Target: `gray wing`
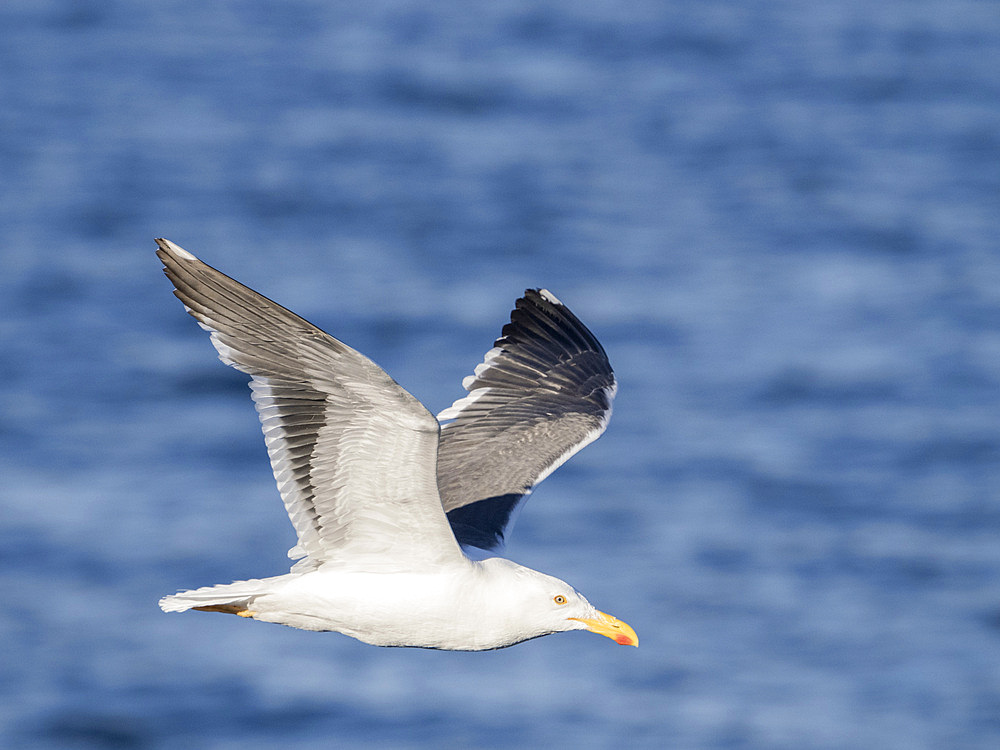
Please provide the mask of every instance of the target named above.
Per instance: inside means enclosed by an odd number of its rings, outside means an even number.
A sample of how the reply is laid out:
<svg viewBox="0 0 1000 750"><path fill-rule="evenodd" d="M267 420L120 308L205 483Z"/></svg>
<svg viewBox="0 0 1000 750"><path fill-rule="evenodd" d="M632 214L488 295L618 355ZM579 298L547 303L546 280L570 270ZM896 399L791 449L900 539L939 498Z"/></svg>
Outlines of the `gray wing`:
<svg viewBox="0 0 1000 750"><path fill-rule="evenodd" d="M208 331L222 361L252 376L252 396L259 414L275 479L299 540L289 555L303 558L294 569L313 567L325 562L410 567L461 553L441 508L435 473L439 426L431 414L372 361L286 309L214 269L171 242L157 238L159 256L179 298L193 317Z"/></svg>
<svg viewBox="0 0 1000 750"><path fill-rule="evenodd" d="M546 290L529 290L516 303L510 322L473 374L462 381L469 394L438 414L438 420L455 420L442 427L438 459L438 488L453 532L461 544L486 549L500 547L515 509L539 482L579 450L600 436L607 426L617 385L608 359L600 343L566 306Z"/></svg>

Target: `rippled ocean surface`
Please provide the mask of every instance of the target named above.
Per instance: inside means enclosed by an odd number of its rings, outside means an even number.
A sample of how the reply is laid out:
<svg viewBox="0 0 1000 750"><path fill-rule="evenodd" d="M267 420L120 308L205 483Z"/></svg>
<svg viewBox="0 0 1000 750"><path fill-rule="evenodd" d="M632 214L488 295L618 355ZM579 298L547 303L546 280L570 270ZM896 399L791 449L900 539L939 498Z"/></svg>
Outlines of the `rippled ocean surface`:
<svg viewBox="0 0 1000 750"><path fill-rule="evenodd" d="M0 363L0 746L15 748L721 748L905 750L1000 747L1000 5L969 0L809 3L749 2L257 2L6 0L0 7ZM221 365L207 339L172 296L154 255L153 236L166 236L368 354L435 412L451 403L526 286L548 286L602 339L621 383L608 433L545 481L523 511L507 552L513 559L563 578L639 631L638 651L583 632L552 636L496 652L470 654L373 648L336 634L306 633L214 614L163 615L155 601L176 589L285 572L293 535L273 484L244 376Z"/></svg>

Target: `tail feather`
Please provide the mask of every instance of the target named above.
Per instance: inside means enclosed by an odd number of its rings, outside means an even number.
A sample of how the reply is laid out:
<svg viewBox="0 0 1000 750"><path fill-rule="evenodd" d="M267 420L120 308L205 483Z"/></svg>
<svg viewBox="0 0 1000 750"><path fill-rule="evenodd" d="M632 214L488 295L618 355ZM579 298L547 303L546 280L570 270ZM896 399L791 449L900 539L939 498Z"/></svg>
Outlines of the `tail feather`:
<svg viewBox="0 0 1000 750"><path fill-rule="evenodd" d="M192 609L207 611L234 612L245 610L249 602L255 597L271 591L271 582L267 579L252 579L232 583L204 587L193 590L181 591L176 594L163 597L159 601L160 608L165 612L180 612Z"/></svg>

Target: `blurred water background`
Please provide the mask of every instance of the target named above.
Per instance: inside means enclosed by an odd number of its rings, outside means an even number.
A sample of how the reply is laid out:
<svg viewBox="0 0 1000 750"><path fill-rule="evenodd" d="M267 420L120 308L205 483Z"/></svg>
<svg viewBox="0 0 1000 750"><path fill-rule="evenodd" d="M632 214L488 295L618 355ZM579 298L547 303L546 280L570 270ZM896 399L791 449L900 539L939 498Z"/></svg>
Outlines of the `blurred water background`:
<svg viewBox="0 0 1000 750"><path fill-rule="evenodd" d="M510 2L7 0L0 6L0 363L0 746L22 748L844 748L1000 748L1000 116L1000 4L973 0L670 2ZM244 376L219 364L207 339L172 296L153 252L153 236L166 236L370 355L435 412L451 403L526 286L548 286L592 328L607 348L622 384L609 433L546 481L523 512L507 553L518 561L569 580L599 606L633 624L643 641L637 651L582 632L550 637L498 652L471 654L373 648L336 634L305 633L218 615L162 615L156 599L180 588L285 572L293 534L278 500Z"/></svg>

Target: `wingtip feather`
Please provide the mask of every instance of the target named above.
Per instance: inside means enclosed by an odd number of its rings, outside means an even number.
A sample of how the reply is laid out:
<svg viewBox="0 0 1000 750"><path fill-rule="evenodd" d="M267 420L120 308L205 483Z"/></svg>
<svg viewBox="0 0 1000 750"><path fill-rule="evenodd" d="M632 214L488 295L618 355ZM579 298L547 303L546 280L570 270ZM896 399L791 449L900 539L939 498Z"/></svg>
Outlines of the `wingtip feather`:
<svg viewBox="0 0 1000 750"><path fill-rule="evenodd" d="M195 256L178 245L164 238L155 238L155 241L163 253L165 253L174 257L189 261L194 261L198 260Z"/></svg>

